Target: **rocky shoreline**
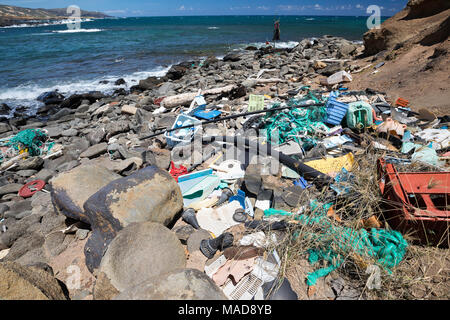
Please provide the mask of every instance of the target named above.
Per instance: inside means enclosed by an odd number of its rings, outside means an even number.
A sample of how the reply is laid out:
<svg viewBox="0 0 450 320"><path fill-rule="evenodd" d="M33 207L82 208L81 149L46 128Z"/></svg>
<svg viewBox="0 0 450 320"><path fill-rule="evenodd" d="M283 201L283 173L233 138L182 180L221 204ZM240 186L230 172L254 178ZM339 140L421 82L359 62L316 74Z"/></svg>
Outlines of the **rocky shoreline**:
<svg viewBox="0 0 450 320"><path fill-rule="evenodd" d="M57 92L44 93L39 99L44 103L35 117L22 117L20 109L12 119L1 118L0 127L0 140L28 129L42 129L58 151L17 160L8 167L2 164L0 178L0 278L8 279L8 285L0 285L0 298L25 299L182 299L225 299L224 293L202 272L207 259L198 251L201 240L211 237L195 230L182 220L183 199L175 181L168 172L174 159L163 135L148 140L142 138L172 127L177 116L191 104L192 98L201 89L208 105L213 106L227 116L246 111L250 94L267 95L272 103L288 102L307 86L312 90L332 91L341 88L346 84L323 85L323 80L341 71L356 72L361 70L352 62L363 53L365 47L337 37L325 36L321 38L304 39L293 49L275 49L269 46L261 48L249 47L242 51L227 53L223 59L210 57L203 61L188 61L172 66L165 76L144 79L127 91L119 88L111 97L98 92L64 96ZM204 136L247 135L248 123L243 117L202 127ZM341 281L339 294L329 288L320 297L326 299L346 298L355 300L362 292ZM28 198L17 195L24 185L35 180L45 181L45 187ZM75 267L82 279L78 286L71 286L72 274L67 268ZM378 92L367 87L366 94L377 99ZM9 106L1 105L1 115L10 114ZM144 265L148 274L138 273ZM284 185L276 180L268 185ZM118 79L116 85L124 85L123 79ZM175 161L177 167L184 161ZM131 286L144 283L143 287Z"/></svg>

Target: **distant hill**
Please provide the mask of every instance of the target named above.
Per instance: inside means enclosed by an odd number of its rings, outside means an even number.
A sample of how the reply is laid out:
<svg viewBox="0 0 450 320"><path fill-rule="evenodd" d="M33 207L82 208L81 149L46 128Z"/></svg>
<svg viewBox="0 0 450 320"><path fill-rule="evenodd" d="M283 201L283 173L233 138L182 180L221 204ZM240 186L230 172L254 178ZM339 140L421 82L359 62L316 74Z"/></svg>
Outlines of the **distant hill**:
<svg viewBox="0 0 450 320"><path fill-rule="evenodd" d="M0 26L6 26L15 24L26 23L34 23L35 20L52 20L65 19L71 16L66 13L67 8L47 9L34 9L5 5L0 5ZM99 12L94 12L81 10L81 18L106 18L111 16L109 16Z"/></svg>

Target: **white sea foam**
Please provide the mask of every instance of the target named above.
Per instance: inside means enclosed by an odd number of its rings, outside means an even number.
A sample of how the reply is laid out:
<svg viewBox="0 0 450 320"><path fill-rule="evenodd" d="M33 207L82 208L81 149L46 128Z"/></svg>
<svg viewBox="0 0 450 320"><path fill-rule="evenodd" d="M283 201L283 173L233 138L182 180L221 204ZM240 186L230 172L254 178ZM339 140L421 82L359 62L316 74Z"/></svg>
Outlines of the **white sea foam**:
<svg viewBox="0 0 450 320"><path fill-rule="evenodd" d="M219 27L208 27L209 30L214 30L221 29Z"/></svg>
<svg viewBox="0 0 450 320"><path fill-rule="evenodd" d="M131 74L125 75L110 76L99 78L92 80L82 80L74 82L60 82L54 85L43 86L32 83L26 84L13 88L0 88L0 103L6 103L11 106L14 107L21 105L28 106L31 110L30 114L34 114L41 103L36 101L37 97L43 93L46 92L57 90L66 97L78 93L84 93L92 91L100 91L106 94L110 94L119 88L129 89L132 86L138 84L139 80L145 79L151 76L161 77L165 75L171 66L165 68L159 67L151 71L136 72ZM119 78L123 78L126 82L126 84L118 86L113 83ZM109 81L105 84L100 83L100 81Z"/></svg>
<svg viewBox="0 0 450 320"><path fill-rule="evenodd" d="M105 30L103 29L67 29L69 30L65 30L51 31L54 33L83 33L100 32Z"/></svg>
<svg viewBox="0 0 450 320"><path fill-rule="evenodd" d="M271 41L270 44L271 46L275 45L277 49L278 48L284 49L288 49L296 47L299 43L299 42L294 41L282 42L278 42L278 41L275 43ZM244 48L248 46L254 46L258 48L264 47L268 45L264 42L256 42L258 43L253 43L242 45L239 46Z"/></svg>
<svg viewBox="0 0 450 320"><path fill-rule="evenodd" d="M17 28L24 28L39 27L46 26L61 25L69 23L81 22L79 23L95 21L92 19L72 19L74 20L68 19L64 19L66 20L62 20L47 22L38 23L34 24L26 23L15 25L0 27L0 29ZM38 21L28 21L31 22L40 22Z"/></svg>

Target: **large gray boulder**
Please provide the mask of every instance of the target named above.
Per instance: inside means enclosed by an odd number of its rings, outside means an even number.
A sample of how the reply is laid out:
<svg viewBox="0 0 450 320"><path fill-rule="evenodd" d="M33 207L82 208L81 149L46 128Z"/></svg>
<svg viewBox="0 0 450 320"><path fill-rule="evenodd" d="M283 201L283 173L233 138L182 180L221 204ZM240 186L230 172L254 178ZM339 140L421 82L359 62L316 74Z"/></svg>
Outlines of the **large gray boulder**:
<svg viewBox="0 0 450 320"><path fill-rule="evenodd" d="M51 197L56 211L66 216L76 220L82 221L89 224L91 223L89 219L84 212L83 206L86 200L100 189L109 183L121 177L121 176L100 166L94 165L84 165L64 173L60 174L52 180L52 188Z"/></svg>
<svg viewBox="0 0 450 320"><path fill-rule="evenodd" d="M153 278L134 287L128 289L116 296L113 300L227 300L221 289L204 273L196 269L179 269Z"/></svg>
<svg viewBox="0 0 450 320"><path fill-rule="evenodd" d="M184 250L176 235L164 226L162 224L150 222L143 223L134 223L121 230L109 245L101 263L99 271L104 273L113 285L120 293L131 287L136 286L151 278L180 268L184 268L186 264L186 259Z"/></svg>
<svg viewBox="0 0 450 320"><path fill-rule="evenodd" d="M175 180L169 173L154 166L151 166L137 171L129 176L112 181L90 197L84 204L85 212L89 219L93 232L88 241L85 248L86 258L86 263L90 271L97 268L109 243L121 229L135 222L153 222L168 225L183 208L183 200L180 188Z"/></svg>

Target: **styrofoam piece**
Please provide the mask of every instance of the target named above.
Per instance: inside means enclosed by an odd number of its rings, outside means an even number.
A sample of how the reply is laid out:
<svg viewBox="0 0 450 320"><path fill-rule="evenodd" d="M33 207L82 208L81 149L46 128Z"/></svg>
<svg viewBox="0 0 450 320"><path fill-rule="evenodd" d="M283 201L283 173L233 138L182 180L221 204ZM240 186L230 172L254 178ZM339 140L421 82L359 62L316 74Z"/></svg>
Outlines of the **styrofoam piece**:
<svg viewBox="0 0 450 320"><path fill-rule="evenodd" d="M351 75L345 71L340 71L332 75L327 78L327 83L330 85L339 84L337 83L346 82L350 82L353 80Z"/></svg>
<svg viewBox="0 0 450 320"><path fill-rule="evenodd" d="M245 176L245 171L241 169L242 165L241 162L236 160L227 160L218 165L219 166L214 165L210 165L210 168L217 170L217 176L218 176L223 180L233 180L237 179L242 178Z"/></svg>
<svg viewBox="0 0 450 320"><path fill-rule="evenodd" d="M218 208L203 208L197 212L197 219L199 224L202 229L207 230L211 232L216 236L220 235L227 229L235 225L238 225L239 223L233 220L233 216L236 210L237 209L242 208L238 201L233 201L222 206Z"/></svg>
<svg viewBox="0 0 450 320"><path fill-rule="evenodd" d="M212 263L209 265L205 265L204 271L212 280L213 275L227 262L226 256L222 255Z"/></svg>
<svg viewBox="0 0 450 320"><path fill-rule="evenodd" d="M233 278L235 282L239 282L244 276L253 270L256 265L255 260L256 262L256 257L252 257L252 258L236 260L232 259L227 261L213 276L213 280L219 287L223 285L227 282L229 278Z"/></svg>
<svg viewBox="0 0 450 320"><path fill-rule="evenodd" d="M255 261L255 265L252 271L253 274L260 279L265 283L270 282L276 279L279 271L279 266L263 259L262 257L258 257Z"/></svg>
<svg viewBox="0 0 450 320"><path fill-rule="evenodd" d="M267 241L265 233L263 231L259 231L261 232L258 232L243 236L243 237L240 241L240 245L243 246L248 246L252 245L261 248L267 245Z"/></svg>
<svg viewBox="0 0 450 320"><path fill-rule="evenodd" d="M450 147L450 130L440 129L433 129L429 128L424 130L417 133L415 134L418 136L428 142L434 142L433 144L433 148L438 149L443 149L449 147Z"/></svg>
<svg viewBox="0 0 450 320"><path fill-rule="evenodd" d="M258 291L264 283L273 281L277 278L279 270L279 266L269 262L260 257L255 259L255 264L252 272L247 275L240 280L235 286L231 279L228 279L223 288L223 292L229 299L234 300L251 300L257 295Z"/></svg>
<svg viewBox="0 0 450 320"><path fill-rule="evenodd" d="M334 136L323 139L322 142L327 150L328 149L329 149L337 147L349 142L353 142L353 140L346 135L341 135L343 136Z"/></svg>
<svg viewBox="0 0 450 320"><path fill-rule="evenodd" d="M257 200L255 204L255 207L261 209L263 211L268 210L270 208L271 204L270 200Z"/></svg>

